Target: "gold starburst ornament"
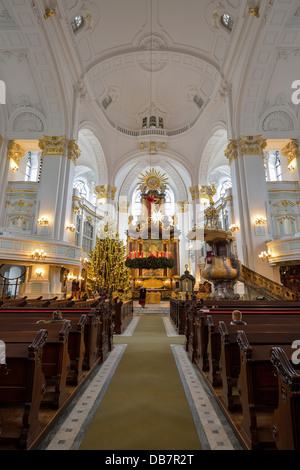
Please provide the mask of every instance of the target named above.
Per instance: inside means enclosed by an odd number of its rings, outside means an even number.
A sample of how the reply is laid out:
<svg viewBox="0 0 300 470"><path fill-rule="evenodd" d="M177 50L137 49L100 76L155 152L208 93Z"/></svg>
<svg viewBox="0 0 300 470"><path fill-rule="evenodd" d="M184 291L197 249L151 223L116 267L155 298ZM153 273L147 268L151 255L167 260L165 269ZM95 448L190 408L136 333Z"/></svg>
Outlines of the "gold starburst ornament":
<svg viewBox="0 0 300 470"><path fill-rule="evenodd" d="M148 189L152 190L156 190L167 183L168 179L165 175L165 173L162 174L162 173L158 171L151 167L150 171L147 171L139 177L140 183L140 185L146 185Z"/></svg>

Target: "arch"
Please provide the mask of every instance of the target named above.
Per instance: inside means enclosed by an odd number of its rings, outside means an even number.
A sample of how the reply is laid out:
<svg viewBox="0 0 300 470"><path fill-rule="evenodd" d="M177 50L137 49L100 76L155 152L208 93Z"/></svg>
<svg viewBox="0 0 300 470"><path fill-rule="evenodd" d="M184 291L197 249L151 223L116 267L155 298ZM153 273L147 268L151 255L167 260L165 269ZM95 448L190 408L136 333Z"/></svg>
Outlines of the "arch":
<svg viewBox="0 0 300 470"><path fill-rule="evenodd" d="M97 136L89 126L83 126L78 133L78 145L81 151L81 154L77 162L77 165L75 169L75 179L79 178L79 176L85 175L85 180L95 185L108 183L107 158L106 160L102 146Z"/></svg>
<svg viewBox="0 0 300 470"><path fill-rule="evenodd" d="M40 139L45 131L47 125L47 121L45 117L41 112L34 108L28 106L24 106L17 109L13 112L9 118L8 125L8 136L13 139L20 138L27 140L30 139Z"/></svg>
<svg viewBox="0 0 300 470"><path fill-rule="evenodd" d="M207 184L209 177L210 173L219 166L228 165L228 162L224 154L224 151L228 143L228 139L227 132L225 126L220 124L214 128L204 144L203 153L202 151L199 167L198 178L199 184Z"/></svg>
<svg viewBox="0 0 300 470"><path fill-rule="evenodd" d="M159 171L166 174L168 178L168 185L172 189L176 201L187 201L189 197L188 194L188 189L191 184L191 178L189 173L185 167L180 163L174 163L173 159L164 155L164 156L152 156L150 164L149 159L142 160L140 154L136 155L133 155L130 160L125 163L120 167L114 179L114 185L118 187L119 191L118 193L119 197L127 197L127 200L131 201L133 192L138 184L138 178L140 174L152 167Z"/></svg>

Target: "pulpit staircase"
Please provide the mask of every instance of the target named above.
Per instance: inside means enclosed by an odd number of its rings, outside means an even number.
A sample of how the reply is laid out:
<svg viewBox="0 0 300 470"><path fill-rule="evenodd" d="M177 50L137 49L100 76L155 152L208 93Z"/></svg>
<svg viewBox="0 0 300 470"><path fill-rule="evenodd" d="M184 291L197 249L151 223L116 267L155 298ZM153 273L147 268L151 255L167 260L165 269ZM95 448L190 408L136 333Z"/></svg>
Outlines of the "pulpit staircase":
<svg viewBox="0 0 300 470"><path fill-rule="evenodd" d="M242 266L241 273L239 278L239 282L243 283L246 287L256 292L258 297L259 296L263 297L267 300L271 300L300 301L300 295L299 293L287 288L281 284L275 282L263 276L243 265Z"/></svg>

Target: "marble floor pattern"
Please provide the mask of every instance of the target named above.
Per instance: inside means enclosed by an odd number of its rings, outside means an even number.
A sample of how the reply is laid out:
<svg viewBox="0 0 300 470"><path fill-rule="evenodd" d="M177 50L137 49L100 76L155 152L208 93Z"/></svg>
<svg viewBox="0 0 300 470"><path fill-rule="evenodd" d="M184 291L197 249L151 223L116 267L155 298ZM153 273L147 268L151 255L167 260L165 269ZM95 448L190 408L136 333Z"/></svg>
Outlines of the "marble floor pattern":
<svg viewBox="0 0 300 470"><path fill-rule="evenodd" d="M242 450L238 440L222 412L216 400L204 381L199 372L190 361L182 345L175 344L171 346L177 366L198 433L203 450ZM126 348L126 344L119 344L114 346L106 361L98 369L94 376L90 378L79 395L66 411L40 446L38 450L78 450L82 440L96 411L99 406L113 375ZM164 316L163 320L167 336L173 337L178 335L169 317ZM135 316L123 334L125 336L132 336L140 316Z"/></svg>

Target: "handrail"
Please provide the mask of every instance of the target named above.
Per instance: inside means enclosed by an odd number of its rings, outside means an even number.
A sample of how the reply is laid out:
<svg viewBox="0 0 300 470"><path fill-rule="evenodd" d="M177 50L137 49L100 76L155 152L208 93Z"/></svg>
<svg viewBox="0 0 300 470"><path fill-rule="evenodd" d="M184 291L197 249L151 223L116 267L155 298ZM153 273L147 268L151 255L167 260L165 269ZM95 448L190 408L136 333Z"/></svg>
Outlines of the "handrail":
<svg viewBox="0 0 300 470"><path fill-rule="evenodd" d="M266 295L271 298L275 300L284 300L295 301L300 300L300 294L270 279L265 277L258 273L243 265L242 266L239 281L244 283L246 285L260 291L262 295Z"/></svg>

